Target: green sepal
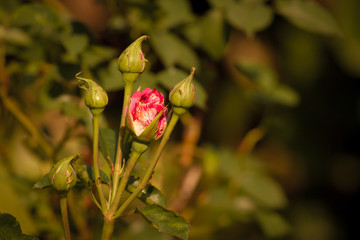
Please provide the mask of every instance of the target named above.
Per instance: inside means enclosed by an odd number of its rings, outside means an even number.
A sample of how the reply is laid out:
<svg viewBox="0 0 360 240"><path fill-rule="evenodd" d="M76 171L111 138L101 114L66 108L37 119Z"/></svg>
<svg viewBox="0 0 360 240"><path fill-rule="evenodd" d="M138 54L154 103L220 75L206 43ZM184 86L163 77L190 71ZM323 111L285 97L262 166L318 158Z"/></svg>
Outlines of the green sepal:
<svg viewBox="0 0 360 240"><path fill-rule="evenodd" d="M46 174L37 182L33 185L33 189L44 189L52 186L51 185L51 184L48 178L49 173Z"/></svg>

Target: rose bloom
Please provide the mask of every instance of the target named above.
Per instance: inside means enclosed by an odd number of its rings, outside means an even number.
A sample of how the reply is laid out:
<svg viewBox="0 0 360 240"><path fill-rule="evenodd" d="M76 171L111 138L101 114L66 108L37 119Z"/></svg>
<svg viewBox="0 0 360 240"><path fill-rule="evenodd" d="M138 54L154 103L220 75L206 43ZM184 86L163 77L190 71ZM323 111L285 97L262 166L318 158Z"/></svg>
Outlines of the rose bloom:
<svg viewBox="0 0 360 240"><path fill-rule="evenodd" d="M129 129L135 133L135 135L139 137L144 131L153 121L159 114L161 114L156 127L155 131L151 131L153 136L144 136L147 140L158 139L163 133L166 126L167 121L166 117L167 111L166 107L164 105L164 97L159 91L155 89L146 88L142 91L135 91L129 101L129 110L124 112L126 114L130 113L130 115L126 117L126 124Z"/></svg>

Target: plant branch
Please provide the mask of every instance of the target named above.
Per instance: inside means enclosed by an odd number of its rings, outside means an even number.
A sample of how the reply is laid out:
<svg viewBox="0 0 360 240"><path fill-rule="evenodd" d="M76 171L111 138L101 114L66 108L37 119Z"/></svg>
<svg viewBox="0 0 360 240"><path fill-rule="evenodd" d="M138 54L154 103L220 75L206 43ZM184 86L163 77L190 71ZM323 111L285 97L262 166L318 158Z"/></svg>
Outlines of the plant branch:
<svg viewBox="0 0 360 240"><path fill-rule="evenodd" d="M142 154L144 152L145 152L148 147L147 144L139 143L135 141L134 140L133 145L142 145L143 147L141 151L139 151L133 150L137 147L133 147L132 150L130 157L127 163L121 179L120 182L119 188L115 198L109 211L109 216L113 215L113 214L117 209L124 192L129 179L132 172L138 160Z"/></svg>
<svg viewBox="0 0 360 240"><path fill-rule="evenodd" d="M122 112L121 117L117 147L115 162L115 166L113 178L113 182L112 195L110 202L112 205L112 203L118 194L117 190L119 185L119 181L121 173L122 165L122 157L123 159L122 149L124 133L125 121L125 112L127 109L128 105L132 92L133 85L132 81L131 83L124 81L125 83L124 92L124 96Z"/></svg>
<svg viewBox="0 0 360 240"><path fill-rule="evenodd" d="M62 218L63 225L64 229L65 240L71 240L71 237L69 223L68 217L67 202L67 194L60 196L60 207Z"/></svg>
<svg viewBox="0 0 360 240"><path fill-rule="evenodd" d="M100 173L99 166L98 152L99 134L99 123L100 115L98 114L94 114L93 117L93 133L94 131L93 138L93 163L94 169L93 167L95 179L95 184L99 195L102 211L104 214L107 208L106 205L106 201L105 197L101 183Z"/></svg>
<svg viewBox="0 0 360 240"><path fill-rule="evenodd" d="M111 240L112 238L113 233L114 229L115 221L114 219L109 219L106 217L104 217L103 232L102 230L101 240Z"/></svg>

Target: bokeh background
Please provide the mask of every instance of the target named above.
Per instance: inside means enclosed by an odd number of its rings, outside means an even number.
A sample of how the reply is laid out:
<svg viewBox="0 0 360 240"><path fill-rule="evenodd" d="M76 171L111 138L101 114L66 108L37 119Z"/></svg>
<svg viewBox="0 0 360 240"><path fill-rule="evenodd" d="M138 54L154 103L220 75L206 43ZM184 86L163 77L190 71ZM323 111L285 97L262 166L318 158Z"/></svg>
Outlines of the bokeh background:
<svg viewBox="0 0 360 240"><path fill-rule="evenodd" d="M189 239L286 239L309 240L356 239L360 237L357 205L360 199L360 156L359 152L360 82L360 1L356 0L126 0L38 0L0 0L0 211L12 214L20 223L24 233L44 239L62 239L62 231L56 194L49 190L39 191L31 188L47 171L57 159L77 153L84 154L84 164L91 164L91 118L83 102L74 77L78 72L97 81L108 91L110 101L101 123L104 128L117 128L121 113L123 86L116 64L117 57L132 41L144 34L151 38L143 44L143 50L148 61L145 72L136 84L142 87L157 87L166 95L173 85L188 75L192 66L197 68L195 76L196 104L187 115L182 118L163 156L152 183L163 192L169 208L184 216L191 224ZM70 194L70 216L74 239L98 239L102 218L84 190L79 187ZM119 222L115 239L173 239L167 235L159 233L135 214ZM139 165L137 171L141 172L146 164L148 153Z"/></svg>

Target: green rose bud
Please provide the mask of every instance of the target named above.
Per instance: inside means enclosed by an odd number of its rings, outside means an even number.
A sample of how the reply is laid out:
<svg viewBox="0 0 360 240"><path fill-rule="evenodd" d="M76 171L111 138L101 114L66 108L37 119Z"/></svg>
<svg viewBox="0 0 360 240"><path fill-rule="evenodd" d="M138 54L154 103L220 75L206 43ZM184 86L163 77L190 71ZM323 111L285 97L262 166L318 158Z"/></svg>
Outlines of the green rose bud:
<svg viewBox="0 0 360 240"><path fill-rule="evenodd" d="M145 67L145 62L147 62L143 53L141 49L141 45L143 41L149 38L148 36L141 36L125 49L119 57L118 60L118 66L119 70L123 75L124 82L125 81L130 81L134 82L140 73L142 73Z"/></svg>
<svg viewBox="0 0 360 240"><path fill-rule="evenodd" d="M76 185L77 179L76 173L73 167L74 162L81 156L79 155L75 155L63 159L59 161L53 166L48 175L48 179L52 187L59 192L63 193L68 191Z"/></svg>
<svg viewBox="0 0 360 240"><path fill-rule="evenodd" d="M85 98L85 103L89 108L91 110L92 114L100 114L104 109L108 102L108 98L107 94L103 88L94 81L92 80L79 77L77 76L81 73L79 73L75 76L78 80L79 87L85 90L86 91Z"/></svg>
<svg viewBox="0 0 360 240"><path fill-rule="evenodd" d="M194 66L189 76L177 84L173 87L169 94L169 99L172 105L174 113L180 115L184 114L187 110L189 108L194 105L195 99L195 89L192 83L193 76L196 69Z"/></svg>

